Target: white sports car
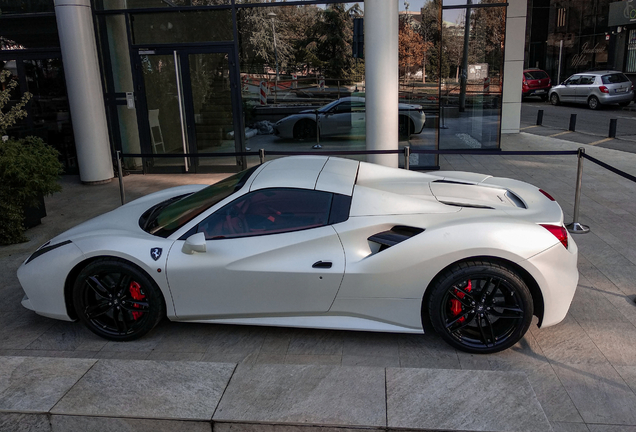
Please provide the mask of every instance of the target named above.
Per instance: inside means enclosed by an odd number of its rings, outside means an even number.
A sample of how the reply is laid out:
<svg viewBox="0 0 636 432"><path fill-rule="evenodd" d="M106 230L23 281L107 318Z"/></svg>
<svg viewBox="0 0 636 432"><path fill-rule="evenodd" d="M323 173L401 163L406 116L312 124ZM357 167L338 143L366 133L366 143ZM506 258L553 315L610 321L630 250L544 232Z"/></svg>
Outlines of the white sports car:
<svg viewBox="0 0 636 432"><path fill-rule="evenodd" d="M316 114L318 115L319 131L320 137L356 135L364 135L366 126L365 97L346 97L334 101L316 110L308 110L284 118L274 124L274 134L282 138L293 139L315 139L317 130L316 125ZM410 135L421 133L425 124L426 116L421 105L399 103L399 136L407 139Z"/></svg>
<svg viewBox="0 0 636 432"><path fill-rule="evenodd" d="M334 157L316 156L276 159L231 176L211 186L187 185L148 195L80 225L52 239L30 256L17 271L26 295L21 303L27 308L50 318L82 321L92 332L111 340L133 340L149 332L163 316L178 321L418 333L429 323L453 347L473 353L492 353L511 347L526 333L535 314L541 327L553 325L564 319L578 283L577 248L563 226L562 208L545 192L521 181L463 172L419 173Z"/></svg>

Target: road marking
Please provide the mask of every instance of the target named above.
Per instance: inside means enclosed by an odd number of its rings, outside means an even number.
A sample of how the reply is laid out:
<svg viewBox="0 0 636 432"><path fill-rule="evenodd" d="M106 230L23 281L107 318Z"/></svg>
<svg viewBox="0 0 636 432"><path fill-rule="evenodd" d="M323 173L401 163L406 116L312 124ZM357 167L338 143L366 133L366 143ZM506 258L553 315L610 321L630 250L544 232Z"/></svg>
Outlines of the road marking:
<svg viewBox="0 0 636 432"><path fill-rule="evenodd" d="M524 130L537 127L540 125L532 125L534 126L529 126L521 128L520 129L520 130Z"/></svg>
<svg viewBox="0 0 636 432"><path fill-rule="evenodd" d="M614 140L614 138L606 138L604 139L587 144L590 145L595 145L603 143L609 141Z"/></svg>
<svg viewBox="0 0 636 432"><path fill-rule="evenodd" d="M636 117L631 117L621 116L617 116L617 118L631 120L636 120Z"/></svg>
<svg viewBox="0 0 636 432"><path fill-rule="evenodd" d="M572 133L572 131L564 131L566 132L561 132L556 134L550 135L548 136L550 137L554 137L566 134Z"/></svg>

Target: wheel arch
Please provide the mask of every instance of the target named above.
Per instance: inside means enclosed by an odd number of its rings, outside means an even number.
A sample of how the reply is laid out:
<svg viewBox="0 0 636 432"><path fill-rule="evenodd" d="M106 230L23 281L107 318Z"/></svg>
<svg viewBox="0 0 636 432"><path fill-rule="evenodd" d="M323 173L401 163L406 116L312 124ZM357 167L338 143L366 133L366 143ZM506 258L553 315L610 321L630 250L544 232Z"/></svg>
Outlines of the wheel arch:
<svg viewBox="0 0 636 432"><path fill-rule="evenodd" d="M156 286L158 290L162 294L161 297L164 304L164 310L167 310L167 304L165 294L155 279L150 273L134 262L124 258L111 255L99 255L87 258L75 265L68 274L65 281L64 290L64 300L66 307L68 316L75 322L79 319L73 303L73 288L76 280L82 270L91 263L100 260L109 259L124 262L134 267L138 270L146 275Z"/></svg>
<svg viewBox="0 0 636 432"><path fill-rule="evenodd" d="M465 262L479 260L493 262L508 267L519 275L527 286L531 294L533 302L534 314L539 320L538 326L540 327L543 320L544 312L544 299L539 285L529 272L519 265L509 260L498 257L483 255L485 256L477 256L467 257L449 264L438 272L426 287L422 301L421 310L422 325L425 331L432 329L428 312L428 305L432 291L431 287L433 287L447 270L451 267Z"/></svg>

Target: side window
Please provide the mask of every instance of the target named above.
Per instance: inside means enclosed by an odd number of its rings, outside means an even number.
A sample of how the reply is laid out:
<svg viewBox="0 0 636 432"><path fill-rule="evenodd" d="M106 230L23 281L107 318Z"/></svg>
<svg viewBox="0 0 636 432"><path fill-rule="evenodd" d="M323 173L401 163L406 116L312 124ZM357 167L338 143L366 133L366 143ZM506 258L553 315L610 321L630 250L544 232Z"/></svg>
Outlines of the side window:
<svg viewBox="0 0 636 432"><path fill-rule="evenodd" d="M595 76L582 76L580 80L580 85L590 85L594 84L595 78Z"/></svg>
<svg viewBox="0 0 636 432"><path fill-rule="evenodd" d="M264 189L249 193L228 204L211 215L198 225L197 232L204 232L207 239L241 237L288 232L313 228L328 225L333 193L299 189L280 189Z"/></svg>
<svg viewBox="0 0 636 432"><path fill-rule="evenodd" d="M580 80L580 76L572 76L567 80L565 84L568 85L578 85Z"/></svg>
<svg viewBox="0 0 636 432"><path fill-rule="evenodd" d="M343 102L339 104L334 108L334 112L338 114L343 113L347 113L351 112L351 103L347 101L348 102Z"/></svg>

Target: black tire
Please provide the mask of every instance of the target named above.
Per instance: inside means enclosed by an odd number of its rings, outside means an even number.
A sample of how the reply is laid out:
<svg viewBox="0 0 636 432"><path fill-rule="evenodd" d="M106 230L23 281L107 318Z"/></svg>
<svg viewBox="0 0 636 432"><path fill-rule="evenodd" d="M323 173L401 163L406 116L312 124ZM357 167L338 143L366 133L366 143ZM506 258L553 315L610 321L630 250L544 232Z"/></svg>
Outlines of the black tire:
<svg viewBox="0 0 636 432"><path fill-rule="evenodd" d="M415 128L413 120L406 116L399 116L398 134L400 139L408 139L414 132Z"/></svg>
<svg viewBox="0 0 636 432"><path fill-rule="evenodd" d="M432 289L428 306L429 318L434 329L445 341L455 348L466 352L486 354L502 351L516 344L526 333L531 323L533 314L533 304L530 292L523 280L511 268L489 261L470 261L455 265L440 275Z"/></svg>
<svg viewBox="0 0 636 432"><path fill-rule="evenodd" d="M560 101L559 96L555 93L554 93L549 96L551 104L555 106L560 105Z"/></svg>
<svg viewBox="0 0 636 432"><path fill-rule="evenodd" d="M316 139L316 122L308 119L304 119L298 121L294 126L293 133L294 139Z"/></svg>
<svg viewBox="0 0 636 432"><path fill-rule="evenodd" d="M542 101L545 101L543 102L547 101L548 97L548 95L541 95L540 97Z"/></svg>
<svg viewBox="0 0 636 432"><path fill-rule="evenodd" d="M593 110L599 109L601 105L597 97L595 96L590 96L587 103L589 108Z"/></svg>
<svg viewBox="0 0 636 432"><path fill-rule="evenodd" d="M165 314L166 307L161 292L152 279L144 272L125 260L114 258L105 258L91 262L79 274L73 287L73 303L79 319L94 333L106 339L116 341L130 341L142 337L155 327Z"/></svg>

